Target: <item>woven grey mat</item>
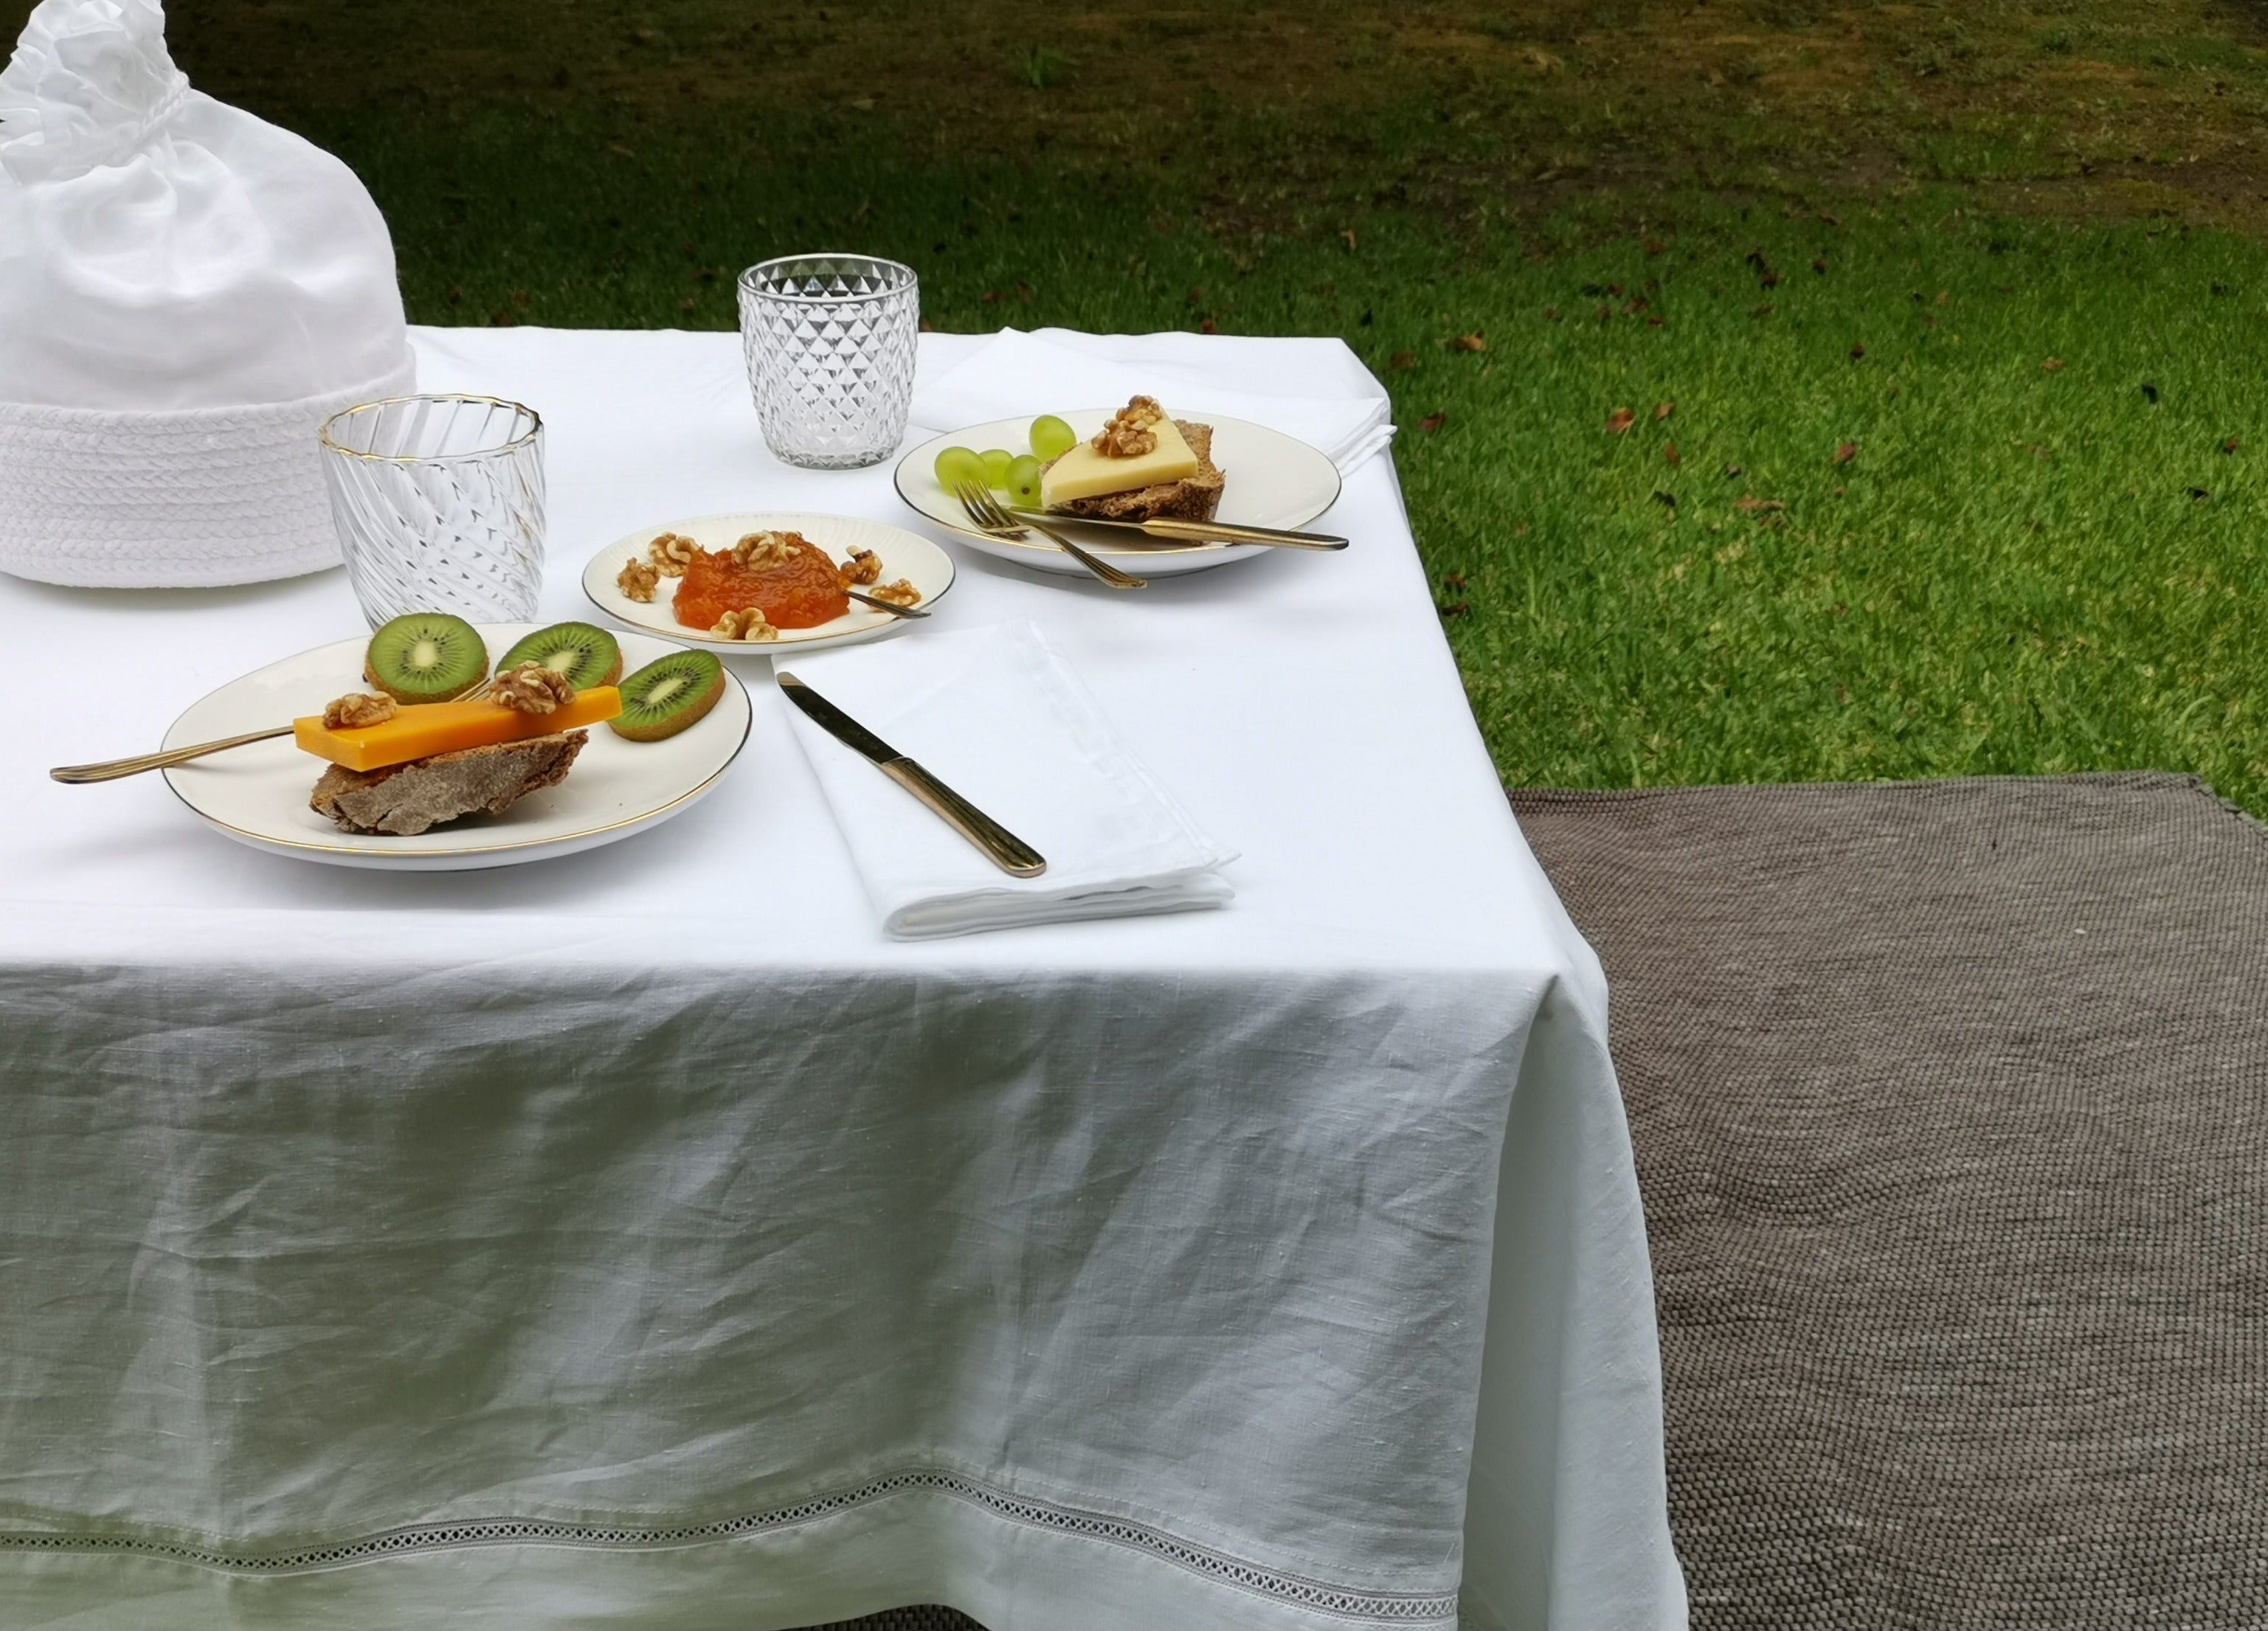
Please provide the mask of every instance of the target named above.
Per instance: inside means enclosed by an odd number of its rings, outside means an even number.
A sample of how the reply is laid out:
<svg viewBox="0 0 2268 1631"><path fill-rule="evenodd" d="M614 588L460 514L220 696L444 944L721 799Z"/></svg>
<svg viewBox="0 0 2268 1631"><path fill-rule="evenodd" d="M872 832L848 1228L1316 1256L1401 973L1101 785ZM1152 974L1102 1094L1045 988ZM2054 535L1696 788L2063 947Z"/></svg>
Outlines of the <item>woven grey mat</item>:
<svg viewBox="0 0 2268 1631"><path fill-rule="evenodd" d="M952 1609L941 1606L927 1605L895 1610L850 1621L832 1623L824 1627L810 1627L807 1631L984 1631L979 1623Z"/></svg>
<svg viewBox="0 0 2268 1631"><path fill-rule="evenodd" d="M1612 1032L1652 1238L1663 1341L1672 1524L1691 1587L1695 1627L2263 1627L2268 1619L2268 834L2185 777L2124 775L1513 797L1524 830L1609 976Z"/></svg>

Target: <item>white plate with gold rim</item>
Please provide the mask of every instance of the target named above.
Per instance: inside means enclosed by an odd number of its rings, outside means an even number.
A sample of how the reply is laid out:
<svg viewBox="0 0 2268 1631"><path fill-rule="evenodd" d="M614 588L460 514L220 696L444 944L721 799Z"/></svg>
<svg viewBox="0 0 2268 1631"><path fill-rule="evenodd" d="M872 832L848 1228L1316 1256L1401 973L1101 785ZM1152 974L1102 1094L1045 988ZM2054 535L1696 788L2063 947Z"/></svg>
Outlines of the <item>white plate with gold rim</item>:
<svg viewBox="0 0 2268 1631"><path fill-rule="evenodd" d="M810 628L780 630L777 641L746 643L720 640L676 623L672 599L681 579L662 577L652 602L635 601L621 590L616 578L628 560L647 561L651 540L666 532L690 537L705 551L727 548L747 533L770 531L799 533L843 562L857 549L873 550L881 563L880 583L906 579L921 594L917 608L926 611L951 588L956 573L951 555L934 542L903 528L856 518L801 512L741 512L675 519L626 535L596 555L583 570L582 582L586 598L608 617L624 625L725 656L762 655L788 650L802 651L862 642L901 628L917 628L921 622L853 603L847 614Z"/></svg>
<svg viewBox="0 0 2268 1631"><path fill-rule="evenodd" d="M567 855L623 839L681 813L712 790L736 760L748 735L753 709L744 687L727 668L725 693L706 716L677 735L652 744L627 741L602 724L589 728L588 740L563 782L524 797L498 817L472 816L410 836L348 834L309 807L309 796L325 764L284 738L259 742L167 769L162 773L181 801L217 830L255 849L319 863L396 871L455 871L505 865ZM165 734L166 749L249 732L315 713L344 692L367 689L361 674L367 636L340 641L281 660L222 687L188 709ZM678 649L677 643L630 632L618 636L627 673ZM546 623L476 624L493 659Z"/></svg>
<svg viewBox="0 0 2268 1631"><path fill-rule="evenodd" d="M1174 410L1174 416L1211 425L1214 433L1211 456L1226 477L1216 520L1279 529L1302 529L1333 506L1342 489L1340 473L1327 455L1303 441L1262 425L1222 415ZM1019 541L991 537L972 527L958 500L938 482L933 467L939 452L956 444L979 452L998 447L1019 454L1029 452L1029 417L992 421L933 438L902 455L893 474L897 492L909 507L953 533L956 542L994 557L1047 571L1086 579L1090 575L1073 558L1035 533ZM1271 546L1144 540L1118 529L1081 525L1068 517L1049 519L1092 553L1139 576L1152 577L1203 570L1260 554L1284 553ZM1114 409L1096 408L1060 414L1081 439L1091 437L1109 419Z"/></svg>

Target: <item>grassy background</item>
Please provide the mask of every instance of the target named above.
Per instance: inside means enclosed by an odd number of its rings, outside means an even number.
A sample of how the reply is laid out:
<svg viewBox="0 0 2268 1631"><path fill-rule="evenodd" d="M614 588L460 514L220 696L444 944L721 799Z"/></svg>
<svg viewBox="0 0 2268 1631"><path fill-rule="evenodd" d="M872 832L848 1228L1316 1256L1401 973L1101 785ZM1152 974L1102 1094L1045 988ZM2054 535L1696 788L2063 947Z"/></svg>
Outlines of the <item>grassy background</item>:
<svg viewBox="0 0 2268 1631"><path fill-rule="evenodd" d="M1052 11L976 0L808 6L702 0L395 0L380 12L333 0L186 0L172 8L175 53L202 87L306 132L356 165L392 221L412 317L425 321L730 327L732 272L765 253L847 244L911 261L938 327L1043 324L1343 334L1394 390L1411 515L1478 717L1508 781L1592 785L2155 767L2197 770L2255 812L2268 813L2264 424L2268 41L2253 10L2194 0L1822 5L1792 0L1557 0L1408 6L1232 0L1190 10Z"/></svg>

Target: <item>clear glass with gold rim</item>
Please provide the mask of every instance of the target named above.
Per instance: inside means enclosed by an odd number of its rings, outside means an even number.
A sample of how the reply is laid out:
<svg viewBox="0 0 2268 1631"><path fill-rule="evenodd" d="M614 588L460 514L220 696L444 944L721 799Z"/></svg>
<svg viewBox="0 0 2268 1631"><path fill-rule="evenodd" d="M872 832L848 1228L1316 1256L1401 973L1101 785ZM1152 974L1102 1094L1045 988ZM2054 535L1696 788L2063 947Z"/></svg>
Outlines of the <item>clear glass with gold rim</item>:
<svg viewBox="0 0 2268 1631"><path fill-rule="evenodd" d="M409 611L450 612L474 621L526 621L534 617L542 579L546 498L541 417L522 404L469 395L419 395L350 407L323 423L320 435L325 474L342 549L357 600L372 628Z"/></svg>

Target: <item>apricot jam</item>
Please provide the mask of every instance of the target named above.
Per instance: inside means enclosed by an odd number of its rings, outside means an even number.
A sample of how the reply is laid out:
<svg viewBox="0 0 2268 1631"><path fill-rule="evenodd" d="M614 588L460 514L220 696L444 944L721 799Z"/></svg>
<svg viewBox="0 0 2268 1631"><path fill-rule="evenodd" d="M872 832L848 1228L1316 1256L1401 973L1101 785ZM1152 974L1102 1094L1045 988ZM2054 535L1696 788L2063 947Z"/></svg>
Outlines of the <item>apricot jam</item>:
<svg viewBox="0 0 2268 1631"><path fill-rule="evenodd" d="M817 546L798 537L793 560L769 570L752 571L741 566L730 550L696 551L674 595L674 613L679 624L698 631L712 628L724 612L759 608L771 625L781 629L809 628L843 615L850 608L836 563Z"/></svg>

